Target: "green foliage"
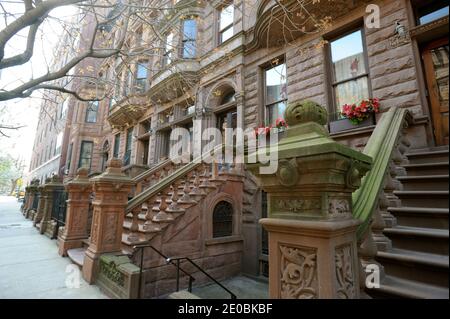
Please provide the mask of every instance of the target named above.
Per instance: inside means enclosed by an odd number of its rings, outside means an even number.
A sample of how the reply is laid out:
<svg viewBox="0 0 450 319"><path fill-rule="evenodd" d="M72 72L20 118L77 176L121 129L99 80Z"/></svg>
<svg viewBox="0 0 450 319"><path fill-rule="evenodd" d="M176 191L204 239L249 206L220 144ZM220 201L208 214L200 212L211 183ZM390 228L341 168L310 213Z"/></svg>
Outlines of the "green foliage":
<svg viewBox="0 0 450 319"><path fill-rule="evenodd" d="M17 180L21 177L22 173L17 160L16 160L9 155L0 155L0 193L10 194L12 189L16 184Z"/></svg>

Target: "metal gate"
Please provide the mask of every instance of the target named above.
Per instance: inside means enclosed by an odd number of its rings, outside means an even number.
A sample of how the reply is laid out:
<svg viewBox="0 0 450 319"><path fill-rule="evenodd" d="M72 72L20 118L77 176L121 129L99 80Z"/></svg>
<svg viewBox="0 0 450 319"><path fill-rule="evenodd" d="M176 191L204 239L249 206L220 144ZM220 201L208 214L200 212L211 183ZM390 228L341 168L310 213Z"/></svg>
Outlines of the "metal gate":
<svg viewBox="0 0 450 319"><path fill-rule="evenodd" d="M56 225L55 236L57 236L59 227L65 225L66 217L66 210L67 192L63 189L61 190L56 190L53 195L52 216L52 220L56 221Z"/></svg>
<svg viewBox="0 0 450 319"><path fill-rule="evenodd" d="M40 197L40 193L38 192L37 191L34 195L32 204L32 208L33 210L37 211Z"/></svg>

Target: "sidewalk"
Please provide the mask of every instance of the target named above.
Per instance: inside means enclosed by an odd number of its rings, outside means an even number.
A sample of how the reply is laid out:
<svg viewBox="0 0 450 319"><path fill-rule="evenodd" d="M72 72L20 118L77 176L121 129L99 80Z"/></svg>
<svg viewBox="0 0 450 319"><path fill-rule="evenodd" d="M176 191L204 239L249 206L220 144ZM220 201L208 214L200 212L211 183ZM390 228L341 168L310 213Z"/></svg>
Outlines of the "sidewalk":
<svg viewBox="0 0 450 319"><path fill-rule="evenodd" d="M20 211L20 203L13 197L0 196L0 299L101 299L108 298L95 286L89 286L82 278L78 288L68 288L66 282L75 282L70 280L78 277L77 269L68 259L58 256L56 242L41 234L32 226L32 222L24 218Z"/></svg>

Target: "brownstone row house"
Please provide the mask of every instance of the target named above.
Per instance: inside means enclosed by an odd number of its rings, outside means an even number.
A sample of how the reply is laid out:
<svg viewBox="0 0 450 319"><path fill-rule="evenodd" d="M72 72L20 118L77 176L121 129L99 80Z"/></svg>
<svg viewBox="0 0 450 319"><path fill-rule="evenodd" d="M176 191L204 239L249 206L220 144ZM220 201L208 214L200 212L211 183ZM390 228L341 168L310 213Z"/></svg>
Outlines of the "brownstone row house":
<svg viewBox="0 0 450 319"><path fill-rule="evenodd" d="M386 267L387 281L380 295L408 297L448 297L448 208L448 137L448 3L444 1L401 0L367 1L338 0L315 3L294 0L278 2L269 0L199 1L179 0L150 18L158 21L157 28L139 20L133 20L125 46L132 54L112 58L92 64L91 72L114 84L104 89L108 98L98 102L82 102L71 100L63 144L66 150L60 164L67 180L74 179L79 168L87 168L92 176L104 172L111 158L123 159L123 172L135 180L136 184L158 172L160 179L178 171L167 162L171 146L170 135L175 128L186 128L195 140L197 132L209 127L254 128L276 124L290 102L312 100L328 109L328 128L333 139L357 150L363 150L381 115L392 107L407 108L414 119L406 134L417 154L410 157L412 171L433 166L418 183L426 183L428 193L421 193L412 186L404 190L403 205L391 211L402 225L391 225L385 233L394 244L376 257ZM268 238L258 221L267 216L267 197L250 171L236 165L239 177L228 179L226 185L232 185L206 196L201 202L151 236L143 225L152 209L148 201L138 214L132 198L126 211L122 241L125 251L134 245L127 236L137 231L139 240L148 240L168 256L189 255L220 280L240 273L260 278L268 275ZM174 276L153 255L144 261L151 271L146 272L144 296L153 297L173 291ZM350 125L339 116L343 106L370 98L380 99L380 113L359 125ZM104 26L110 44L119 37L120 28ZM140 223L133 231L133 215ZM412 200L411 196L423 199L421 203ZM85 241L83 251L91 249ZM194 125L195 120L200 120L200 126ZM437 192L431 185L439 185ZM408 186L409 178L402 180ZM437 222L425 221L428 217Z"/></svg>

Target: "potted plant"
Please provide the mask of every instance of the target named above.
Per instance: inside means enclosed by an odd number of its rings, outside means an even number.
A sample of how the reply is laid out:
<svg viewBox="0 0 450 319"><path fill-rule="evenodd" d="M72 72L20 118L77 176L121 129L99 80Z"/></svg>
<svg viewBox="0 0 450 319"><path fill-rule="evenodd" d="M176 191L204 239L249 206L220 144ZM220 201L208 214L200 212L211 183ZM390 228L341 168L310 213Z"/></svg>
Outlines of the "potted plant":
<svg viewBox="0 0 450 319"><path fill-rule="evenodd" d="M257 139L258 138L264 136L265 136L268 144L270 143L270 134L278 134L278 140L281 139L288 126L286 122L283 118L278 118L275 123L275 125L270 124L270 125L263 126L265 125L260 125L259 127L255 129L255 134Z"/></svg>
<svg viewBox="0 0 450 319"><path fill-rule="evenodd" d="M342 118L338 120L330 122L330 133L334 133L353 129L368 126L375 125L375 118L374 114L379 113L379 99L374 98L372 99L366 99L357 104L346 104L342 107L342 111L339 113Z"/></svg>

